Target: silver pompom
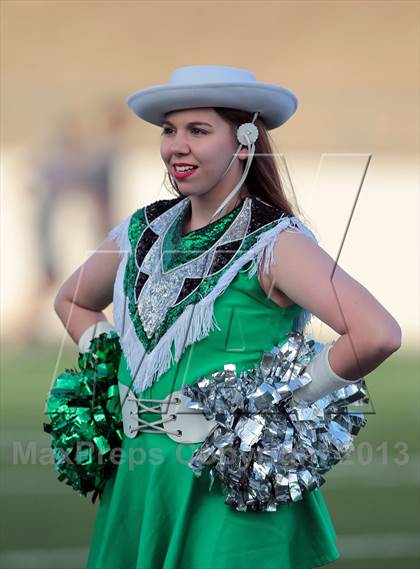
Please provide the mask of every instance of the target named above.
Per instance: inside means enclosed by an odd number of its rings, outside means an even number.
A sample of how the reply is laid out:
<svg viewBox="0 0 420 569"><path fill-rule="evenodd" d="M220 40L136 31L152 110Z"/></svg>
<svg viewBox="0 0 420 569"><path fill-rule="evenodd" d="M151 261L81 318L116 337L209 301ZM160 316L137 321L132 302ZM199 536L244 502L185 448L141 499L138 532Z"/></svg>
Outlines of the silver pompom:
<svg viewBox="0 0 420 569"><path fill-rule="evenodd" d="M197 476L208 466L212 482L216 476L222 481L226 496L225 502L239 510L276 511L277 507L288 502L301 500L304 492L320 487L325 481L323 475L353 450L353 438L366 423L363 413L350 412L349 404L367 404L368 399L364 380L350 384L309 405L293 401L293 392L311 381L311 377L303 370L323 345L298 333L289 333L287 341L264 354L258 366L237 375L235 365L227 364L224 370L212 374L210 378L202 377L192 386L183 386L183 392L190 400L188 404L195 409L201 409L207 419L214 419L217 425L193 454L189 466Z"/></svg>

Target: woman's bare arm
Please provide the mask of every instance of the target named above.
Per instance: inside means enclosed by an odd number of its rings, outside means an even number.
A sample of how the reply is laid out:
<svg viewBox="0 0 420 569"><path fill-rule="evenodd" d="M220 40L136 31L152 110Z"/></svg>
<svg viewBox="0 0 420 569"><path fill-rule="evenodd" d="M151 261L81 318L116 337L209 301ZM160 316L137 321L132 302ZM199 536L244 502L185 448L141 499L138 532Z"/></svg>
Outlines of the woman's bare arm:
<svg viewBox="0 0 420 569"><path fill-rule="evenodd" d="M340 337L331 349L329 355L329 362L334 372L344 379L355 380L366 375L381 364L389 355L399 349L401 342L401 330L395 319L375 298L369 291L337 265L333 259L318 245L308 237L296 231L283 231L278 238L274 247L274 255L276 262L271 265L269 277L275 288L281 291L299 305L308 310L338 333Z"/></svg>
<svg viewBox="0 0 420 569"><path fill-rule="evenodd" d="M55 299L54 308L71 338L77 343L85 330L94 323L107 320L103 311L112 301L113 289L120 258L118 247L115 241L107 238L84 264L79 267L62 285Z"/></svg>

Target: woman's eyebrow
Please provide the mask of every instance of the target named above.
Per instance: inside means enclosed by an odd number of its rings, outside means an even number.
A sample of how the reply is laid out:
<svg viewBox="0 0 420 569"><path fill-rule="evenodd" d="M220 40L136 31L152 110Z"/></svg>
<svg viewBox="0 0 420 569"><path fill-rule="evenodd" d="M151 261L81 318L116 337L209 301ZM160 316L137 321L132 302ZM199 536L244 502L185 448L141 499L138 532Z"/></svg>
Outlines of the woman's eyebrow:
<svg viewBox="0 0 420 569"><path fill-rule="evenodd" d="M200 121L195 121L191 122L188 122L186 126L202 125L206 125L207 126L212 127L212 125L208 123ZM175 126L174 124L169 121L163 121L162 125L163 125L167 124L171 126Z"/></svg>

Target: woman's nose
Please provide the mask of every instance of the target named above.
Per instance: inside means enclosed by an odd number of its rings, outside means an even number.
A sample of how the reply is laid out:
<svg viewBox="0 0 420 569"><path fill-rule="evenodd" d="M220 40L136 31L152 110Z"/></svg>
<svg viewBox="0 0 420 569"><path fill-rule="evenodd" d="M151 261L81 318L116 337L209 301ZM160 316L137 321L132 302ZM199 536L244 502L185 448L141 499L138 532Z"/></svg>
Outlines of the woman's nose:
<svg viewBox="0 0 420 569"><path fill-rule="evenodd" d="M173 154L184 154L189 152L189 147L188 143L186 139L186 136L181 133L177 133L172 139L171 141L171 145L170 147Z"/></svg>

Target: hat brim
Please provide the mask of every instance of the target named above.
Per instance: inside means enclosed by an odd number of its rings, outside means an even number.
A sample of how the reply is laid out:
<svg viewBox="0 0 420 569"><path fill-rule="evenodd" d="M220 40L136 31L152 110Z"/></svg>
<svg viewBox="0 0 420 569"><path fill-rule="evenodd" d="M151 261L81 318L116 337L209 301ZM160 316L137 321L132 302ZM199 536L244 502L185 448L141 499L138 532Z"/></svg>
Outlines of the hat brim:
<svg viewBox="0 0 420 569"><path fill-rule="evenodd" d="M223 107L247 111L253 113L258 111L268 130L276 128L285 123L295 112L297 108L297 98L291 91L277 85L245 82L241 83L234 83L190 85L171 86L165 85L160 85L135 92L128 97L127 102L135 114L144 120L158 126L162 125L166 113L178 110L206 107Z"/></svg>

